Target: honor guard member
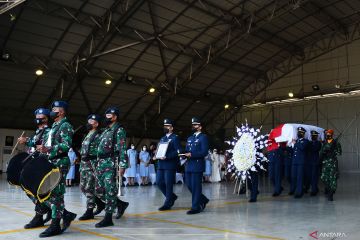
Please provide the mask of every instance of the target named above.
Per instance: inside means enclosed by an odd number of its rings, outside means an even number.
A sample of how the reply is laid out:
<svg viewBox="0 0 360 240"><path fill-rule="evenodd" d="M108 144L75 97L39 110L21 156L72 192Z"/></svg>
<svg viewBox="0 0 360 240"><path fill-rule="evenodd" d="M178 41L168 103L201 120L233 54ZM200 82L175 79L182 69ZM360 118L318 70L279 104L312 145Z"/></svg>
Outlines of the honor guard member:
<svg viewBox="0 0 360 240"><path fill-rule="evenodd" d="M118 121L119 115L119 110L115 107L109 107L105 113L105 121L106 127L100 137L100 141L98 147L98 162L96 170L96 182L95 184L96 194L105 204L105 211L106 213L104 219L97 223L94 227L100 228L114 225L112 220L112 216L117 207L118 213L116 218L120 218L128 207L129 203L121 201L117 198L118 188L116 183L117 171L118 171L117 166L119 163L120 171L120 177L122 177L124 172L128 165L126 158L126 134L125 130Z"/></svg>
<svg viewBox="0 0 360 240"><path fill-rule="evenodd" d="M98 146L100 139L100 133L99 128L101 117L95 114L90 114L87 118L87 122L86 127L89 132L83 140L80 152L81 156L80 171L80 186L81 190L87 199L86 206L87 204L87 209L85 213L78 220L88 220L94 218L94 210L96 203L101 202L97 209L98 212L102 208L104 208L104 204L100 201L96 201L95 190L95 171L97 164L97 152Z"/></svg>
<svg viewBox="0 0 360 240"><path fill-rule="evenodd" d="M326 131L326 138L320 152L320 159L322 162L321 180L324 182L325 187L325 191L327 195L329 201L333 201L333 195L337 188L337 180L339 175L338 162L337 156L342 154L342 149L340 144L338 140L333 138L334 130L330 129Z"/></svg>
<svg viewBox="0 0 360 240"><path fill-rule="evenodd" d="M291 195L295 193L294 197L297 198L301 198L303 194L303 184L304 170L304 166L306 159L308 156L309 140L305 139L305 135L306 131L303 127L298 127L298 132L297 136L298 138L295 142L293 153L292 168L292 175L291 173L292 178L290 190L289 195Z"/></svg>
<svg viewBox="0 0 360 240"><path fill-rule="evenodd" d="M50 197L46 202L47 206L51 206L52 212L52 220L50 226L45 231L40 234L40 237L48 237L61 234L69 227L71 222L76 218L76 214L69 212L65 209L64 199L65 189L65 180L70 165L70 161L68 156L68 152L72 144L73 128L66 116L68 105L65 101L54 101L52 104L52 111L50 112L50 116L54 121L45 143L37 146L37 150L43 153L47 153L50 161L54 166L60 169L62 176L60 182L52 191ZM63 229L60 228L60 219L63 218Z"/></svg>
<svg viewBox="0 0 360 240"><path fill-rule="evenodd" d="M283 189L281 185L282 175L282 167L283 163L282 154L282 149L278 146L280 145L274 141L276 140L272 140L267 148L268 152L269 166L268 170L269 172L269 176L270 180L273 185L274 191L272 196L276 197L280 195Z"/></svg>
<svg viewBox="0 0 360 240"><path fill-rule="evenodd" d="M205 170L205 157L207 156L209 148L208 143L208 139L206 135L201 132L202 128L201 122L198 118L194 117L192 119L192 130L193 134L187 140L185 151L185 155L188 159L185 166L185 180L186 184L192 195L192 205L191 210L188 211L187 214L195 214L199 213L205 209L206 205L209 201L207 197L202 194L202 177Z"/></svg>
<svg viewBox="0 0 360 240"><path fill-rule="evenodd" d="M309 168L309 180L311 187L311 191L310 195L312 196L316 196L319 190L318 189L318 183L320 171L319 166L319 153L321 149L322 145L318 138L319 134L317 131L311 131L311 139L309 150L309 162L308 160Z"/></svg>
<svg viewBox="0 0 360 240"><path fill-rule="evenodd" d="M248 184L248 188L250 189L250 197L249 202L256 202L257 200L257 195L259 194L258 187L258 175L260 170L255 166L257 170L258 171L250 171L250 179L247 180Z"/></svg>
<svg viewBox="0 0 360 240"><path fill-rule="evenodd" d="M160 211L170 210L177 198L173 191L173 186L175 182L176 170L179 165L179 155L181 148L179 137L173 133L174 128L173 127L173 121L169 119L164 119L164 126L163 128L165 136L160 139L160 143L167 143L169 144L167 149L166 156L159 160L158 164L157 177L156 182L160 190L166 198L163 206L159 208L159 212Z"/></svg>
<svg viewBox="0 0 360 240"><path fill-rule="evenodd" d="M283 160L284 172L284 177L285 177L289 184L291 184L291 177L292 159L293 151L292 147L287 146L287 142L282 142L280 143L282 162Z"/></svg>
<svg viewBox="0 0 360 240"><path fill-rule="evenodd" d="M33 153L35 152L36 145L42 145L47 138L50 130L48 126L48 122L49 118L50 110L45 108L39 108L34 111L35 117L34 121L37 127L35 134L31 138L25 137L20 137L18 140L20 144L24 144L30 148L30 152ZM34 228L42 226L51 219L51 209L44 203L39 203L36 198L28 194L27 195L32 201L35 205L35 215L33 219L27 224L23 227L26 229ZM43 214L47 214L45 221L43 218Z"/></svg>

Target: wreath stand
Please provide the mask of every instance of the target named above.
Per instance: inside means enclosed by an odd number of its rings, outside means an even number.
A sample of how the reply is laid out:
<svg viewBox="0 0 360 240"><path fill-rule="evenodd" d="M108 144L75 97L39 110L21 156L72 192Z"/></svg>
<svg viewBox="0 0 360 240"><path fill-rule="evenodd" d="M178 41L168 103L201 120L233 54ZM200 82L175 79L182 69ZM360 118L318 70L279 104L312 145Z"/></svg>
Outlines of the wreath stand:
<svg viewBox="0 0 360 240"><path fill-rule="evenodd" d="M242 185L245 184L246 193L246 197L249 197L249 193L248 184L247 185L248 178L244 179L246 180L244 181L239 180L239 178L236 178L235 183L233 194L235 194L239 195Z"/></svg>

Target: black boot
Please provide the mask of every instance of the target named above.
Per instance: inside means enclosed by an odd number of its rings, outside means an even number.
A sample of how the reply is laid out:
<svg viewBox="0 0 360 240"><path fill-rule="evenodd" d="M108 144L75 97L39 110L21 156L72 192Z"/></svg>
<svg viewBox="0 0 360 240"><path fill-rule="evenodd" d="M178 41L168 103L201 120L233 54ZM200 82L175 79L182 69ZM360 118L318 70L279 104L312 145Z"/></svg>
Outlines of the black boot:
<svg viewBox="0 0 360 240"><path fill-rule="evenodd" d="M51 220L52 215L52 211L51 210L47 212L46 217L44 220L44 224Z"/></svg>
<svg viewBox="0 0 360 240"><path fill-rule="evenodd" d="M64 231L70 226L71 222L75 219L77 215L74 213L70 212L65 209L64 208L63 219L63 228L62 230Z"/></svg>
<svg viewBox="0 0 360 240"><path fill-rule="evenodd" d="M60 219L52 219L50 226L43 232L38 236L41 238L49 237L57 235L64 233L63 232L60 226Z"/></svg>
<svg viewBox="0 0 360 240"><path fill-rule="evenodd" d="M40 214L36 213L36 214L30 222L24 226L25 229L29 229L39 227L44 226L43 216Z"/></svg>
<svg viewBox="0 0 360 240"><path fill-rule="evenodd" d="M330 190L329 189L328 196L328 201L333 201L333 196L334 192Z"/></svg>
<svg viewBox="0 0 360 240"><path fill-rule="evenodd" d="M44 221L43 222L44 224L51 220L52 211L50 207L49 207L44 204L40 204L38 201L35 206L35 211L37 214L44 215L46 214L46 217Z"/></svg>
<svg viewBox="0 0 360 240"><path fill-rule="evenodd" d="M80 220L85 220L94 219L93 208L88 208L84 214L78 219Z"/></svg>
<svg viewBox="0 0 360 240"><path fill-rule="evenodd" d="M99 198L95 198L95 202L97 206L96 211L92 214L95 216L102 212L105 208L105 203L102 202Z"/></svg>
<svg viewBox="0 0 360 240"><path fill-rule="evenodd" d="M112 219L112 213L106 213L104 218L99 223L95 224L96 229L97 228L101 228L105 227L112 226L114 225Z"/></svg>
<svg viewBox="0 0 360 240"><path fill-rule="evenodd" d="M129 203L127 202L123 202L125 201L118 200L118 204L117 205L118 209L117 213L115 217L116 219L120 219L123 215L126 209L129 205Z"/></svg>

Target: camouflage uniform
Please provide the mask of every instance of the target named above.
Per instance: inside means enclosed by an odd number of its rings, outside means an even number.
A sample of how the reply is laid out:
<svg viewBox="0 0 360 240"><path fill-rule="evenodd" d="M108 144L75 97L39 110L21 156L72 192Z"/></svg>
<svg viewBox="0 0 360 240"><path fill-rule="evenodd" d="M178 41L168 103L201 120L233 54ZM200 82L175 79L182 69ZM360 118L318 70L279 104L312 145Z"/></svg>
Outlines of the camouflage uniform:
<svg viewBox="0 0 360 240"><path fill-rule="evenodd" d="M58 218L62 218L64 207L65 181L68 170L69 170L70 162L68 155L68 152L72 144L73 128L66 117L57 122L54 122L52 126L51 130L49 134L49 138L51 138L51 144L49 154L49 160L54 166L59 167L61 171L62 177L58 186L54 188L49 199L45 202L49 206L51 206L53 219ZM46 141L45 146L49 148Z"/></svg>
<svg viewBox="0 0 360 240"><path fill-rule="evenodd" d="M45 143L48 137L50 130L49 126L44 128L39 128L35 131L35 135L28 139L25 144L25 145L32 150L29 151L33 152L35 151L36 145L41 145ZM40 214L42 215L46 213L48 210L46 204L38 202L38 200L34 197L28 194L27 195L35 205L35 211Z"/></svg>
<svg viewBox="0 0 360 240"><path fill-rule="evenodd" d="M321 179L324 183L327 190L334 192L336 191L337 185L337 180L339 171L338 168L338 162L337 155L341 155L342 153L342 149L340 144L337 140L333 140L330 142L326 141L323 145L320 152L320 158L322 161L322 166Z"/></svg>
<svg viewBox="0 0 360 240"><path fill-rule="evenodd" d="M49 131L50 133L50 128L48 127L46 127L41 129L39 128L35 131L35 135L28 139L25 144L26 144L26 146L30 148L35 148L37 144L38 145L44 144L48 137Z"/></svg>
<svg viewBox="0 0 360 240"><path fill-rule="evenodd" d="M80 150L81 155L80 174L80 184L81 190L87 198L87 208L93 209L95 206L95 171L97 164L97 150L100 139L100 135L98 131L90 131L84 139L82 143L81 152Z"/></svg>
<svg viewBox="0 0 360 240"><path fill-rule="evenodd" d="M100 138L100 142L98 148L98 162L96 170L96 194L105 204L105 209L106 213L114 213L117 206L117 194L118 190L116 184L116 170L117 172L115 161L118 161L120 168L127 168L127 162L125 157L126 149L126 133L124 129L120 125L117 121L112 127L107 127L101 135ZM114 135L115 139L113 141ZM113 132L116 130L116 133Z"/></svg>

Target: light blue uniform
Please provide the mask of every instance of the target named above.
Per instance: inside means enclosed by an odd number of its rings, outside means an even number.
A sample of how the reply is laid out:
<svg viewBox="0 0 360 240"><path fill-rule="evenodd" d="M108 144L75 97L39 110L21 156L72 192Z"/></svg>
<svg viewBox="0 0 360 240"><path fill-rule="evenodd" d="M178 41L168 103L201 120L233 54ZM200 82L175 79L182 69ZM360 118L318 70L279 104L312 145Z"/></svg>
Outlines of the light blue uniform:
<svg viewBox="0 0 360 240"><path fill-rule="evenodd" d="M71 180L75 179L75 161L77 157L75 152L72 150L71 150L68 152L68 156L70 160L71 165L67 174L66 178L67 180Z"/></svg>
<svg viewBox="0 0 360 240"><path fill-rule="evenodd" d="M146 165L148 164L150 160L150 156L149 152L145 151L141 151L139 155L139 159L145 162L140 162L140 176L143 177L148 177L149 175L149 167Z"/></svg>
<svg viewBox="0 0 360 240"><path fill-rule="evenodd" d="M203 175L206 176L211 176L212 172L211 157L210 152L205 158L205 171Z"/></svg>
<svg viewBox="0 0 360 240"><path fill-rule="evenodd" d="M137 161L137 155L138 155L136 150L134 149L129 149L128 151L127 149L127 154L129 161L130 166L129 167L127 170L127 177L136 177Z"/></svg>

